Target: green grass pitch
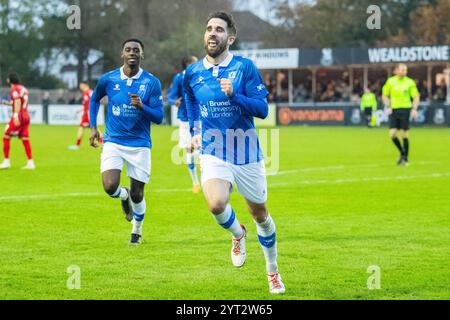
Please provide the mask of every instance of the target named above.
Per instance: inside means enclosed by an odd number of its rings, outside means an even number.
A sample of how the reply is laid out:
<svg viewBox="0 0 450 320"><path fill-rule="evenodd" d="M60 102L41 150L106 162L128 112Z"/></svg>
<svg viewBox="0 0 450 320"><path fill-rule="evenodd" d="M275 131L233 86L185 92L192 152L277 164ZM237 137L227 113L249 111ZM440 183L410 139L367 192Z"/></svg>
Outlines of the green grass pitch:
<svg viewBox="0 0 450 320"><path fill-rule="evenodd" d="M171 141L172 127L153 127L152 179L146 190L148 211L144 227L144 244L139 247L128 247L131 226L122 215L119 201L108 198L103 192L99 172L100 150L89 149L87 131L81 151L73 152L66 148L75 141L76 127L33 126L31 130L32 142L37 171L25 173L19 169L25 162L23 147L16 139L12 141L11 159L13 168L0 173L0 299L449 299L450 232L450 135L447 129L420 128L411 131L411 166L396 167L397 153L389 139L386 129L303 127L280 128L280 174L269 176L269 209L277 224L280 270L288 292L282 296L270 296L265 275L263 254L256 237L256 229L241 197L234 192L231 202L241 222L248 226L247 261L242 270L232 267L229 255L231 242L230 235L219 227L208 212L202 195L193 195L190 191L190 179L185 165L174 165L171 160L171 151L176 142ZM66 283L70 275L66 270L73 265L80 266L82 287L78 290L69 290ZM374 265L381 269L381 289L368 290L368 267ZM123 185L128 184L128 179L124 176Z"/></svg>

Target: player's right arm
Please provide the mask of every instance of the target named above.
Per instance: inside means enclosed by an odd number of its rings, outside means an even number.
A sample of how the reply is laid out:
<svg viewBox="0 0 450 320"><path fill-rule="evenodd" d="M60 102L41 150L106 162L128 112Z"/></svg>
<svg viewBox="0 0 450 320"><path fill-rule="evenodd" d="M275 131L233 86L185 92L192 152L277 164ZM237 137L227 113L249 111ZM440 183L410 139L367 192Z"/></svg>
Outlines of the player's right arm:
<svg viewBox="0 0 450 320"><path fill-rule="evenodd" d="M183 85L183 89L185 102L189 121L190 128L193 130L192 145L195 149L201 148L202 141L201 134L200 119L199 104L190 85L191 78L192 76L189 68L188 68L185 75Z"/></svg>
<svg viewBox="0 0 450 320"><path fill-rule="evenodd" d="M100 106L100 102L102 98L103 98L107 95L106 90L108 82L108 76L104 75L99 81L93 93L90 101L89 114L91 129L90 145L95 148L99 147L97 143L100 138L100 133L97 126L97 119Z"/></svg>

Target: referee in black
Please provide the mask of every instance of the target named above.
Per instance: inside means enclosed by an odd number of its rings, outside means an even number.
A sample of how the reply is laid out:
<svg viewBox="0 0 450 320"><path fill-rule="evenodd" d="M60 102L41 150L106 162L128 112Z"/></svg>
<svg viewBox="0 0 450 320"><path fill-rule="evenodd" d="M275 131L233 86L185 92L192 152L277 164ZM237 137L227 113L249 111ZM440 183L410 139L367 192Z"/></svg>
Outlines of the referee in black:
<svg viewBox="0 0 450 320"><path fill-rule="evenodd" d="M398 64L395 69L395 76L388 79L382 90L382 97L384 105L388 109L390 126L390 137L400 153L400 157L397 163L399 165L408 165L409 147L409 136L408 132L410 127L410 117L416 120L418 116L418 109L420 102L420 95L416 85L415 81L407 76L408 69L405 64ZM401 136L403 139L403 146L398 137L398 131L401 131Z"/></svg>

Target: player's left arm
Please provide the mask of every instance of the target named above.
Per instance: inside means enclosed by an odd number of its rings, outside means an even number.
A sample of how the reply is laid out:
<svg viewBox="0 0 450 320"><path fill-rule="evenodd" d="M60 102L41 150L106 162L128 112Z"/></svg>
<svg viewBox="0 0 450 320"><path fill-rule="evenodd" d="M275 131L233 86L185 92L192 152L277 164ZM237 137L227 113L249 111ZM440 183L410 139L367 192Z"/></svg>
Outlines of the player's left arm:
<svg viewBox="0 0 450 320"><path fill-rule="evenodd" d="M268 92L256 67L252 62L246 64L244 72L243 80L245 84L244 93L237 92L233 86L232 81L228 79L221 79L217 80L221 83L221 89L231 100L242 108L244 112L254 117L264 119L268 116L269 108L267 100Z"/></svg>
<svg viewBox="0 0 450 320"><path fill-rule="evenodd" d="M141 110L148 119L152 122L157 124L161 124L164 116L164 106L162 92L161 84L158 79L153 85L150 93L145 101L142 101L139 95L132 94L130 93L131 104Z"/></svg>

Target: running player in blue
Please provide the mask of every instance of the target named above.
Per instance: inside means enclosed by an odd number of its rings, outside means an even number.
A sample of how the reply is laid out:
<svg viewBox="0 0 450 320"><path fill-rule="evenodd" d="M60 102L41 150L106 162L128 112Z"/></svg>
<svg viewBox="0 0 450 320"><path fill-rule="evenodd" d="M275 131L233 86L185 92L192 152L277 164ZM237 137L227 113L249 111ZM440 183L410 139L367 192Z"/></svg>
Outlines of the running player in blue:
<svg viewBox="0 0 450 320"><path fill-rule="evenodd" d="M103 138L104 144L101 159L101 170L104 189L107 194L122 201L122 208L127 220L133 223L130 245L141 245L142 231L142 225L146 211L146 204L144 196L144 187L149 182L151 171L151 150L152 146L150 132L151 123L161 124L163 117L163 101L160 81L154 76L140 67L141 61L144 57L144 47L141 41L137 39L130 39L123 42L122 51L123 67L110 72L103 75L93 93L90 106L91 132L90 144L94 147L98 147L97 143L100 137L100 133L97 127L97 118L101 99L108 96L106 131ZM127 167L127 174L131 181L130 188L120 188L120 176L125 163Z"/></svg>
<svg viewBox="0 0 450 320"><path fill-rule="evenodd" d="M202 173L201 177L204 194L210 210L218 224L232 233L231 259L234 266L243 267L246 257L245 247L246 231L245 227L239 223L235 213L228 202L235 182L239 192L245 198L256 225L259 240L265 256L267 275L270 293L279 294L286 291L278 270L277 257L276 226L266 207L267 197L267 184L264 160L254 125L254 117L266 118L268 114L267 91L257 69L251 60L230 54L229 48L236 40L236 28L232 16L224 12L216 12L208 18L204 41L207 56L201 61L190 66L186 71L184 83L189 121L194 130L193 145L201 150L200 162Z"/></svg>
<svg viewBox="0 0 450 320"><path fill-rule="evenodd" d="M188 56L182 59L182 63L183 71L177 74L174 78L172 84L169 89L167 101L169 105L174 105L178 108L177 117L179 121L179 149L186 149L186 161L192 181L193 187L193 193L199 193L201 189L197 174L195 163L194 152L191 142L191 133L184 96L183 81L184 81L185 69L190 65L198 61L197 57L193 56Z"/></svg>

